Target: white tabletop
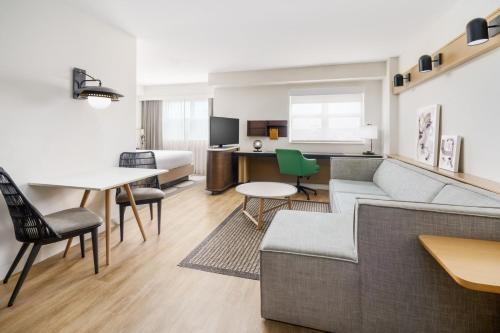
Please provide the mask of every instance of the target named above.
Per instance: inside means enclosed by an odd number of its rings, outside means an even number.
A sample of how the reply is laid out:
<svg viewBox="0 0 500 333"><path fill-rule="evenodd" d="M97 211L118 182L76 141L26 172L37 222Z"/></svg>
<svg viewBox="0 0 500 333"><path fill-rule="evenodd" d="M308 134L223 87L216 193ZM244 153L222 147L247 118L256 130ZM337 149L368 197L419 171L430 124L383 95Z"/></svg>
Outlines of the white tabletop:
<svg viewBox="0 0 500 333"><path fill-rule="evenodd" d="M297 191L296 187L288 184L283 183L271 182L251 182L236 186L236 191L246 196L264 198L272 198L287 197L292 195L296 193Z"/></svg>
<svg viewBox="0 0 500 333"><path fill-rule="evenodd" d="M76 172L63 175L57 175L40 178L29 182L29 185L35 186L56 187L82 189L100 191L114 188L137 181L168 172L168 170L160 169L126 168L114 167L110 167L91 171L82 172L80 173Z"/></svg>

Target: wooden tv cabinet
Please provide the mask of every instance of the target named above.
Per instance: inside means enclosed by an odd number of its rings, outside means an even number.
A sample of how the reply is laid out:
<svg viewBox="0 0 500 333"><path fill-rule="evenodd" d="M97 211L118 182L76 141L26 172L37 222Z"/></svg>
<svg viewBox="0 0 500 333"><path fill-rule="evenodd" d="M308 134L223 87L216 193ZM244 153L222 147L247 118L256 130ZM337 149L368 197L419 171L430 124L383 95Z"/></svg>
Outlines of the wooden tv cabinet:
<svg viewBox="0 0 500 333"><path fill-rule="evenodd" d="M232 153L238 150L238 147L229 147L227 148L209 148L207 152L207 166L206 189L214 194L220 193L237 183L237 157Z"/></svg>

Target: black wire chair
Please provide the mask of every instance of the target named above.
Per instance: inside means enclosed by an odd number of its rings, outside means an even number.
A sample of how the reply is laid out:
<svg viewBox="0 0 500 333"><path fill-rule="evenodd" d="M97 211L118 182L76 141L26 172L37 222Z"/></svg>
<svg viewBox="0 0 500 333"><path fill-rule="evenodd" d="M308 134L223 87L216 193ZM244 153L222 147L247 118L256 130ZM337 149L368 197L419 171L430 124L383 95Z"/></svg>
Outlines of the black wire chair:
<svg viewBox="0 0 500 333"><path fill-rule="evenodd" d="M102 219L93 213L84 208L78 208L68 209L44 216L35 207L24 195L4 169L0 167L0 190L6 202L13 223L16 238L22 245L3 281L5 285L31 243L33 243L33 246L15 287L9 301L8 306L12 306L31 268L42 245L50 244L73 237L80 236L82 255L84 258L84 234L91 233L92 241L95 273L97 274L99 270L98 259L98 244L97 229L102 223Z"/></svg>
<svg viewBox="0 0 500 333"><path fill-rule="evenodd" d="M136 205L149 204L151 221L153 218L153 204L157 203L158 233L160 235L161 227L161 213L162 201L165 195L160 187L158 177L154 176L149 178L138 181L130 184ZM120 156L119 166L129 168L139 168L156 169L156 159L153 151L147 151L145 152L123 152ZM124 217L126 209L130 204L127 194L118 188L116 192L116 202L119 206L120 218L120 241L123 241L124 229Z"/></svg>

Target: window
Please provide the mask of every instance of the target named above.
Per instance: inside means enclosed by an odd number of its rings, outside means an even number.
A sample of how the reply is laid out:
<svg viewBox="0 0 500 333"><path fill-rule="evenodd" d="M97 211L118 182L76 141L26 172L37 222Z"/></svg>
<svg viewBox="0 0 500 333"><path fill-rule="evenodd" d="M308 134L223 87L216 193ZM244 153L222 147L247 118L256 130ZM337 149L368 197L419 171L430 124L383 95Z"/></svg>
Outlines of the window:
<svg viewBox="0 0 500 333"><path fill-rule="evenodd" d="M166 141L181 141L204 140L208 140L208 100L187 100L171 101L164 101L163 124L163 135Z"/></svg>
<svg viewBox="0 0 500 333"><path fill-rule="evenodd" d="M359 135L359 129L362 124L364 111L364 104L363 102L364 96L361 92L354 94L291 95L290 97L290 142L363 142Z"/></svg>

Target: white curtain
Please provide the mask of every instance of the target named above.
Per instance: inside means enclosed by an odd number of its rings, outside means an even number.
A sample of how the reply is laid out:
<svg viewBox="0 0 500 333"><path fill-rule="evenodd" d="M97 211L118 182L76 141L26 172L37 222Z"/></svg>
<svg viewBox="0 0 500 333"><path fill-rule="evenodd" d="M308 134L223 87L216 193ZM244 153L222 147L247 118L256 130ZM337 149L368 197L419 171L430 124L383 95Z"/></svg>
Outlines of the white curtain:
<svg viewBox="0 0 500 333"><path fill-rule="evenodd" d="M208 144L208 135L209 103L207 99L199 100L190 100L184 99L182 100L168 100L164 101L163 116L163 148L169 150L188 150L193 152L193 158L195 173L203 175L206 174L206 159Z"/></svg>

